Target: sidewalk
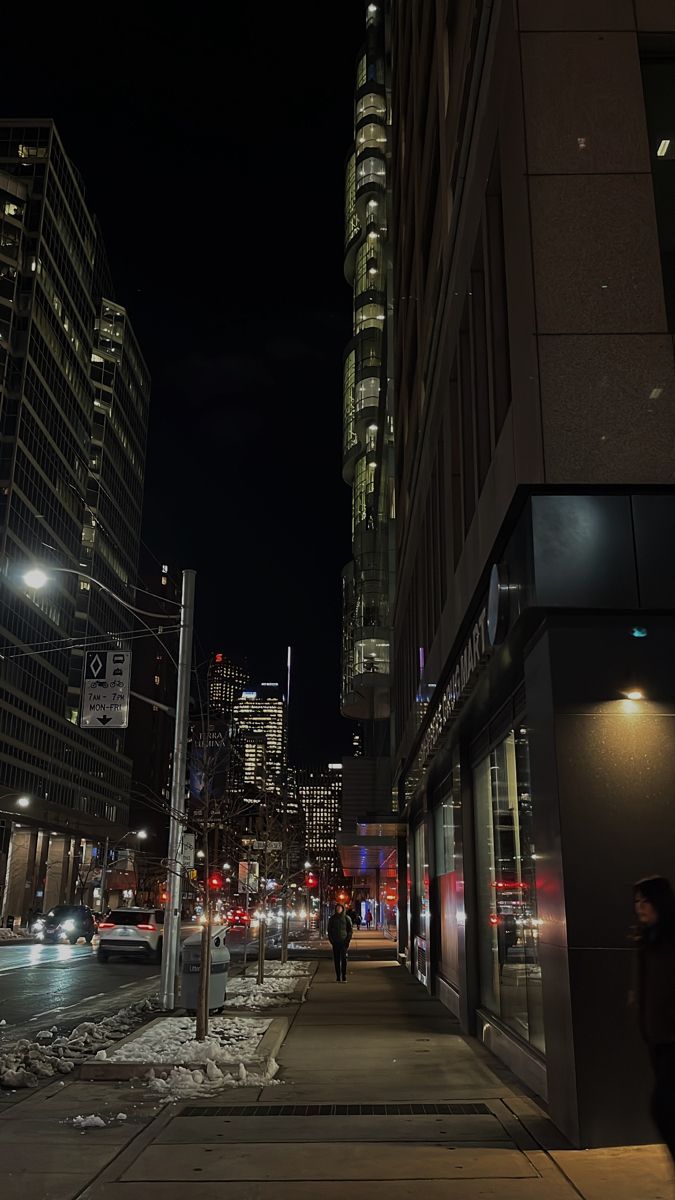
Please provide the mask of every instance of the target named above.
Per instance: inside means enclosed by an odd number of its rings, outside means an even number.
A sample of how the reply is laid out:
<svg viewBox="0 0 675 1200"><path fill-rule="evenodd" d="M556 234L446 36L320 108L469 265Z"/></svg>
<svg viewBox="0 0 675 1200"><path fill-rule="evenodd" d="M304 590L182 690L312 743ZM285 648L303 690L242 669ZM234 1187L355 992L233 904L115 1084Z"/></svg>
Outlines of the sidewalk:
<svg viewBox="0 0 675 1200"><path fill-rule="evenodd" d="M79 1082L44 1089L0 1116L0 1154L5 1174L4 1200L36 1198L62 1200L183 1200L190 1183L198 1184L200 1200L236 1196L238 1200L358 1200L386 1195L387 1200L441 1200L671 1200L675 1193L666 1154L659 1146L579 1152L567 1149L541 1110L480 1046L461 1037L451 1016L393 959L359 958L376 948L376 935L363 935L347 984L336 984L331 961L322 958L306 1003L292 1011L291 1028L279 1054L281 1083L224 1091L203 1101L184 1101L158 1110L143 1087ZM127 1111L128 1121L83 1134L60 1122L76 1113Z"/></svg>

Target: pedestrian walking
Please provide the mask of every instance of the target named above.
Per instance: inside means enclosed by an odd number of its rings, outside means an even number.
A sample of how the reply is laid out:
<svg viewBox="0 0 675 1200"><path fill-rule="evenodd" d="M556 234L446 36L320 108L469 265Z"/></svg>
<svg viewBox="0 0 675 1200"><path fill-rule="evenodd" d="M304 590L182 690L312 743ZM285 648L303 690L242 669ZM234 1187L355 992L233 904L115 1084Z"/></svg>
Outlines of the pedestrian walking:
<svg viewBox="0 0 675 1200"><path fill-rule="evenodd" d="M671 1156L675 1162L675 894L669 880L658 875L638 881L634 886L634 906L639 925L636 937L638 950L637 995L641 1031L649 1051L654 1072L654 1086L651 1105L652 1117Z"/></svg>
<svg viewBox="0 0 675 1200"><path fill-rule="evenodd" d="M366 915L366 922L367 930L370 931L373 919L372 911L368 908Z"/></svg>
<svg viewBox="0 0 675 1200"><path fill-rule="evenodd" d="M353 931L352 922L343 905L338 903L328 923L328 936L333 952L337 982L346 982L347 974L347 953Z"/></svg>

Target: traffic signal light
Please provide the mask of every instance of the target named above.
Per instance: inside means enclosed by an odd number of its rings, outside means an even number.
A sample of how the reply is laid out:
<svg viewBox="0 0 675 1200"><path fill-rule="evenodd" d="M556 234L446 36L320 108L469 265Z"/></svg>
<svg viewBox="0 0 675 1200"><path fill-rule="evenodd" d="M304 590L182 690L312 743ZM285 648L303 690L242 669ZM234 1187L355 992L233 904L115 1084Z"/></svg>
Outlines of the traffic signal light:
<svg viewBox="0 0 675 1200"><path fill-rule="evenodd" d="M209 888L212 890L217 890L222 888L223 884L223 878L221 874L217 873L213 873L209 878Z"/></svg>

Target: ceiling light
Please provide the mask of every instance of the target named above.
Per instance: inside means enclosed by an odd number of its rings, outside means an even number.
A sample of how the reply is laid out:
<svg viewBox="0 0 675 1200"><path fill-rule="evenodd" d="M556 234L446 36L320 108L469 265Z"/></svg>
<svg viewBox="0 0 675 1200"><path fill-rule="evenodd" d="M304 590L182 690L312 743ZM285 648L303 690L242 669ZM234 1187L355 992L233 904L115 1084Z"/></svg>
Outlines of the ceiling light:
<svg viewBox="0 0 675 1200"><path fill-rule="evenodd" d="M667 153L670 146L670 139L663 139L660 143L657 150L657 157L665 157Z"/></svg>

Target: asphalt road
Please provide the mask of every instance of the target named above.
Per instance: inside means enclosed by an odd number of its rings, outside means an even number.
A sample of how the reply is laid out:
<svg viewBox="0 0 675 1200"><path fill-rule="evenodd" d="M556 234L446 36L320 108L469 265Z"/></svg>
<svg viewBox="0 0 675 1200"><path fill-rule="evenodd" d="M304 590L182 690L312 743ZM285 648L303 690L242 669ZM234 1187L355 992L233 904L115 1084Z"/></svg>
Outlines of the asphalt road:
<svg viewBox="0 0 675 1200"><path fill-rule="evenodd" d="M37 1022L48 1025L59 1021L70 1010L86 1001L94 1008L100 1007L99 1001L114 994L119 998L119 1007L126 1002L125 991L159 979L158 965L114 959L105 964L98 963L95 949L86 945L52 945L34 944L0 948L0 1019L12 1027Z"/></svg>

